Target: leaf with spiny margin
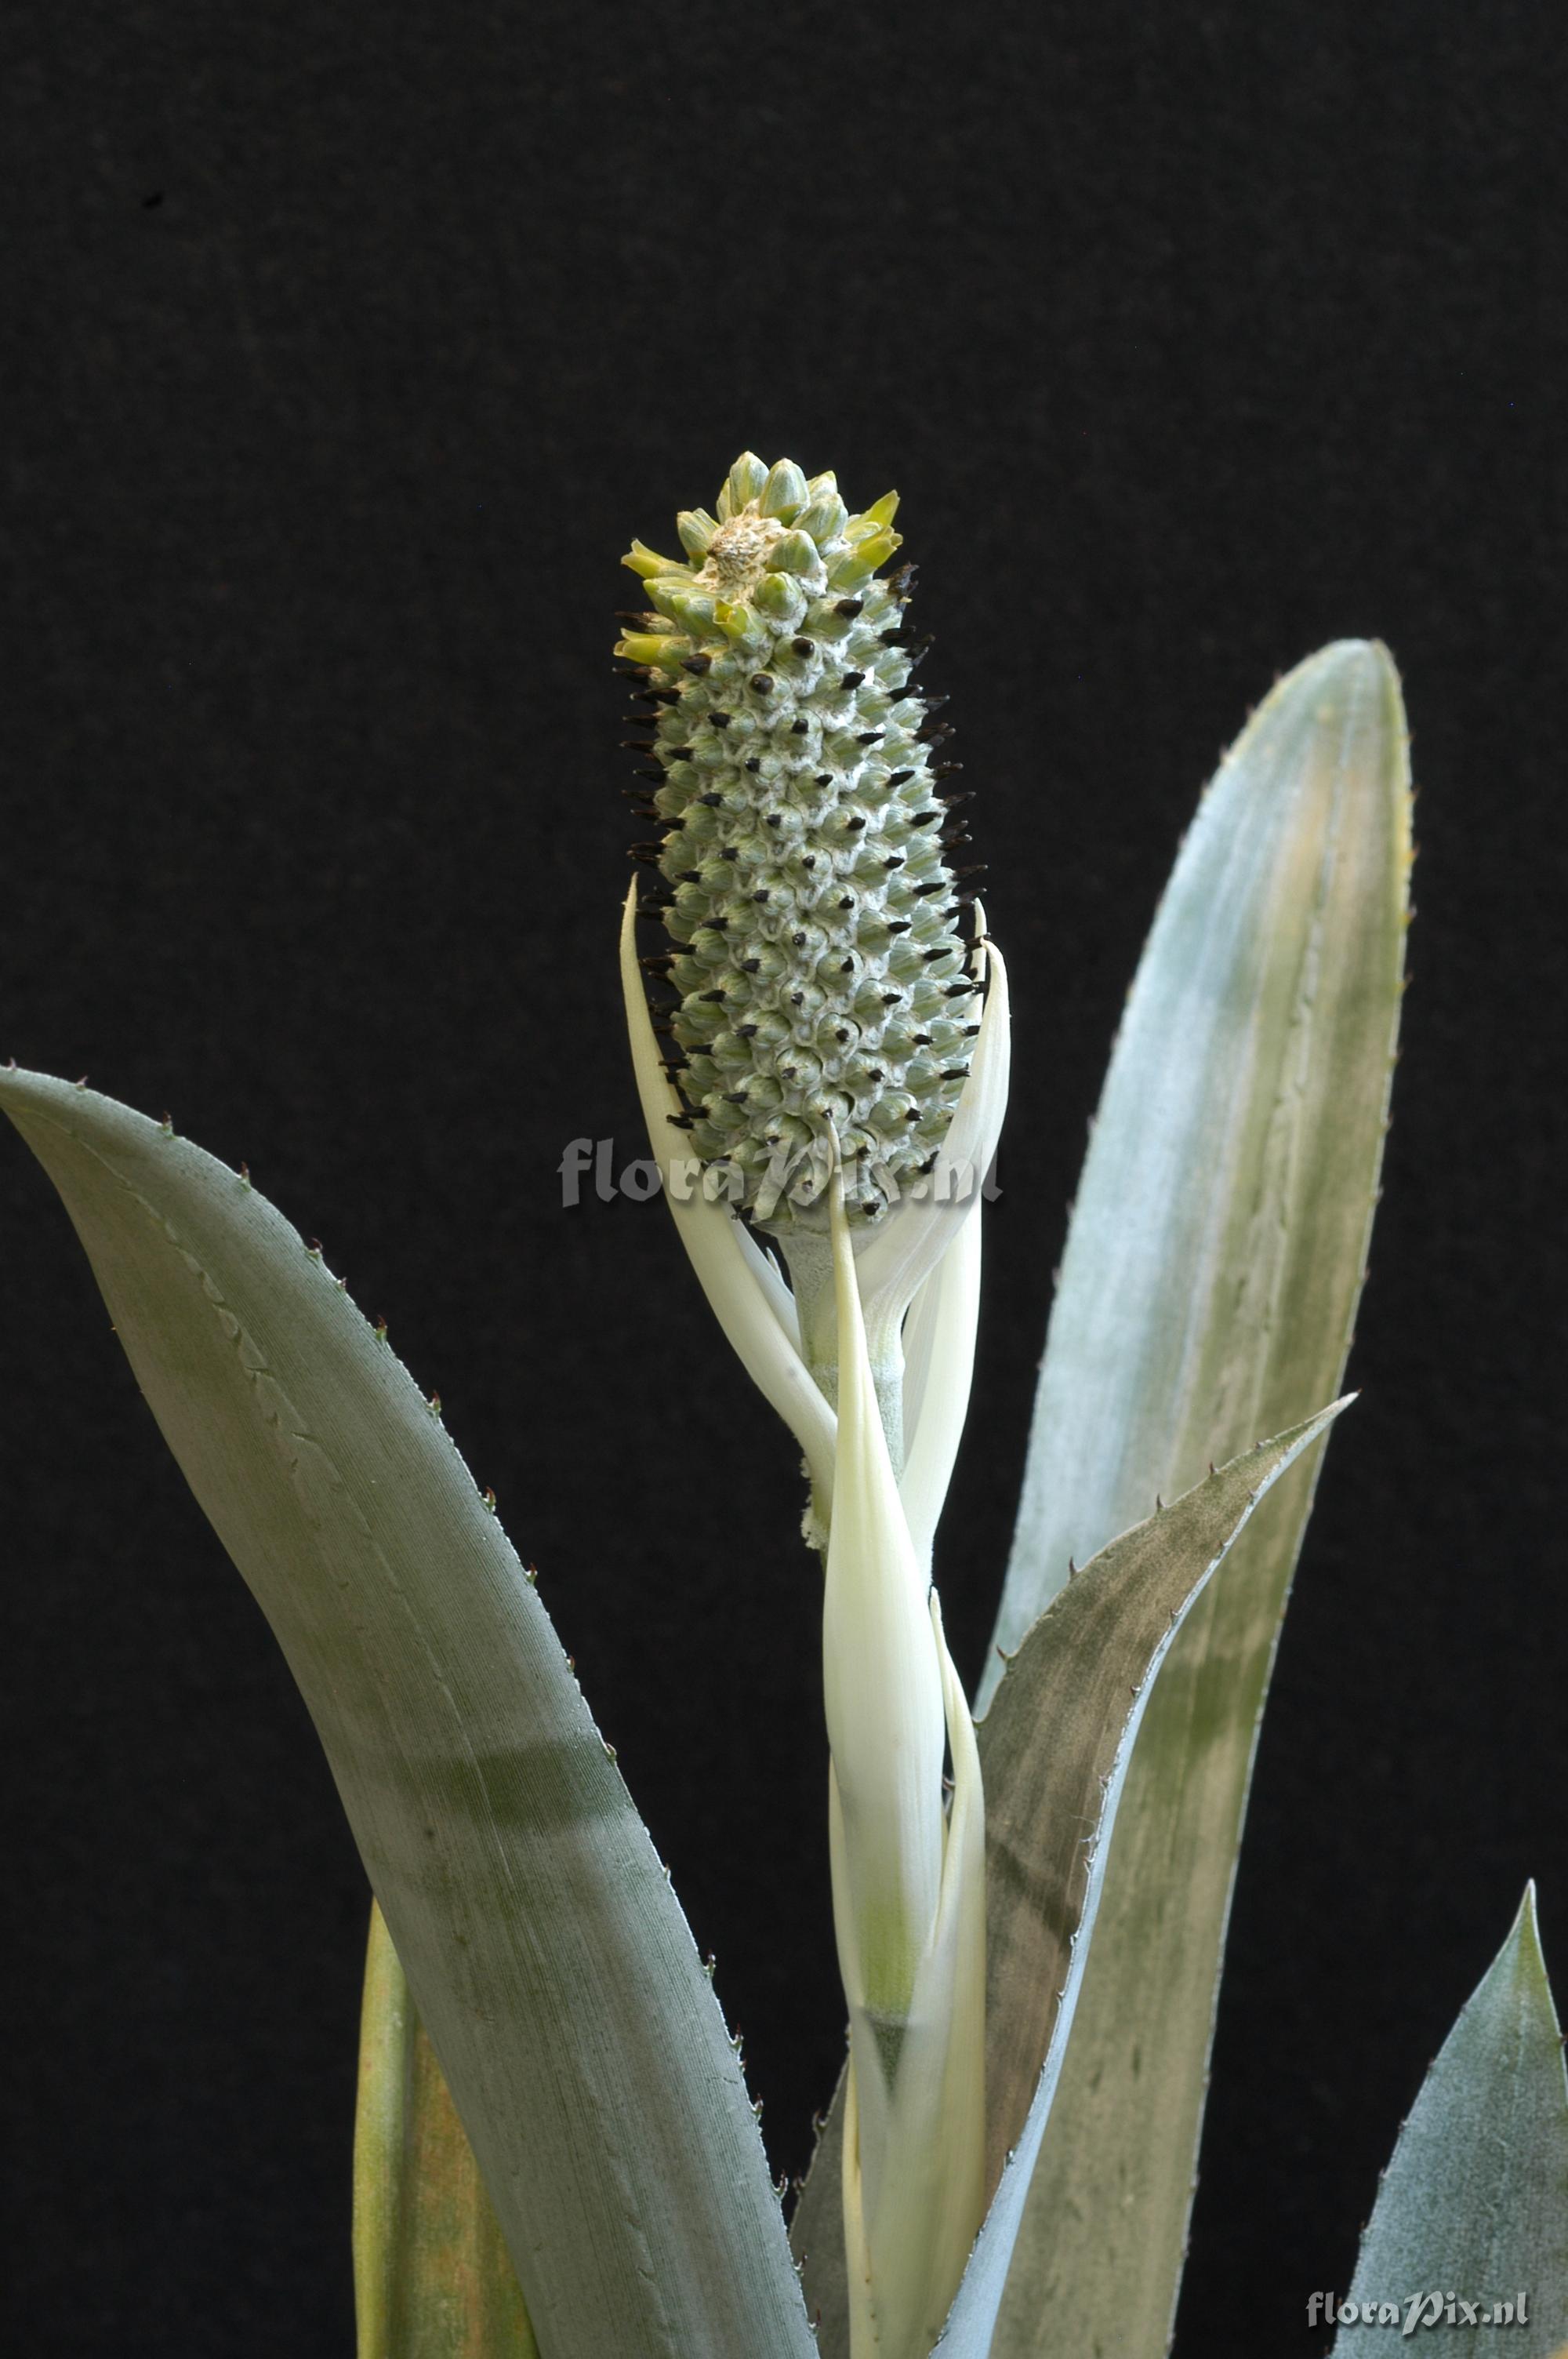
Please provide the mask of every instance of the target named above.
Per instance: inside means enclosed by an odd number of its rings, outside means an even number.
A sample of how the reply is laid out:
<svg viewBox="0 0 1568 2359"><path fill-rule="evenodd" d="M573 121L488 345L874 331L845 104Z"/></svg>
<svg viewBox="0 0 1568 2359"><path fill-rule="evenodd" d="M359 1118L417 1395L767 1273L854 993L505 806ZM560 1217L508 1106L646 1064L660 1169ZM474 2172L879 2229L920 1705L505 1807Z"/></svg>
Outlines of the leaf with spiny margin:
<svg viewBox="0 0 1568 2359"><path fill-rule="evenodd" d="M1541 2359L1557 2351L1568 2328L1568 2088L1561 2035L1539 1937L1533 1886L1529 1886L1504 1946L1464 2009L1433 2065L1401 2129L1364 2236L1348 2301L1398 2304L1400 2326L1355 2323L1335 2340L1336 2359L1402 2340L1410 2298L1421 2288L1435 2288L1487 2310L1528 2295L1528 2319L1509 2332L1506 2347L1519 2359ZM1475 2354L1476 2327L1442 2319L1419 2329L1422 2352Z"/></svg>
<svg viewBox="0 0 1568 2359"><path fill-rule="evenodd" d="M1339 1389L1362 1278L1382 1147L1401 981L1411 847L1407 736L1396 673L1380 646L1350 640L1324 648L1276 685L1222 765L1187 835L1142 958L1119 1035L1076 1204L1050 1322L1018 1527L996 1638L1010 1649L1067 1575L1162 1494L1176 1495L1260 1432L1278 1430ZM998 2359L1163 2358L1169 2343L1191 2203L1218 1973L1259 1717L1314 1476L1306 1465L1292 1473L1212 1585L1168 1656L1140 1735L1056 2114L1065 2126L1037 2173L997 2339Z"/></svg>
<svg viewBox="0 0 1568 2359"><path fill-rule="evenodd" d="M1036 2155L1057 2136L1052 2111L1102 1886L1129 1759L1156 1672L1190 1608L1262 1496L1346 1406L1337 1401L1293 1430L1259 1445L1109 1545L1062 1591L1023 1639L977 1734L986 1797L988 2181L989 2208L938 2347L945 2359L986 2359ZM822 2351L831 2359L848 2359L849 2344L839 2190L843 2090L839 2086L791 2228Z"/></svg>
<svg viewBox="0 0 1568 2359"><path fill-rule="evenodd" d="M142 1389L199 1500L270 1621L315 1721L372 1884L494 2202L536 2332L551 2358L809 2359L813 2348L752 2105L713 1993L669 1883L527 1576L429 1404L313 1253L259 1192L172 1132L84 1088L14 1070L0 1073L0 1101L64 1197Z"/></svg>
<svg viewBox="0 0 1568 2359"><path fill-rule="evenodd" d="M357 2359L539 2359L537 2345L495 2212L380 1912L373 1900L362 2017L353 2164L353 2245Z"/></svg>

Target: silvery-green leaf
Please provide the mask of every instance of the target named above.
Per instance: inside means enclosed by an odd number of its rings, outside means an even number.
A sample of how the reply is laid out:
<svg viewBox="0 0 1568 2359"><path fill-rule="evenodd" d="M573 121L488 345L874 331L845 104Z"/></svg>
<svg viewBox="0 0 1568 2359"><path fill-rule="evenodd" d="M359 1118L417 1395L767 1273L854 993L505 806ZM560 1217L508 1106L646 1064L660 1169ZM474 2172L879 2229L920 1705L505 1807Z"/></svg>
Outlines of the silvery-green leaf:
<svg viewBox="0 0 1568 2359"><path fill-rule="evenodd" d="M1431 2066L1382 2180L1346 2301L1356 2303L1357 2317L1336 2337L1335 2359L1404 2343L1408 2320L1419 2319L1409 2337L1422 2353L1474 2354L1477 2325L1449 2301L1494 2316L1505 2302L1515 2306L1505 2346L1519 2359L1546 2359L1568 2334L1568 2088L1560 2031L1540 1942L1531 1886L1503 1946ZM1441 2298L1412 2312L1411 2300L1422 2292Z"/></svg>
<svg viewBox="0 0 1568 2359"><path fill-rule="evenodd" d="M538 2359L538 2351L501 2226L378 1908L373 1901L362 2023L354 2148L353 2239L357 2359Z"/></svg>
<svg viewBox="0 0 1568 2359"><path fill-rule="evenodd" d="M1043 1369L1018 1531L997 1636L1009 1648L1079 1560L1258 1433L1279 1430L1338 1388L1364 1269L1382 1143L1401 977L1410 849L1406 730L1396 675L1380 646L1344 641L1303 663L1266 698L1208 788L1161 906L1121 1025L1072 1220ZM1038 2171L997 2342L1007 2359L1075 2359L1099 2348L1127 2359L1162 2359L1168 2345L1189 2212L1217 1974L1259 1714L1314 1476L1308 1465L1291 1473L1206 1595L1167 1660L1140 1736L1056 2114L1070 2128Z"/></svg>
<svg viewBox="0 0 1568 2359"><path fill-rule="evenodd" d="M55 1180L85 1246L139 1383L195 1494L271 1622L317 1724L369 1875L501 2220L535 2327L549 2359L807 2357L812 2347L763 2150L736 2055L678 1905L530 1581L442 1428L437 1412L299 1235L243 1180L157 1125L68 1082L0 1071L0 1101Z"/></svg>
<svg viewBox="0 0 1568 2359"><path fill-rule="evenodd" d="M1157 1671L1192 1604L1261 1497L1339 1413L1341 1402L1233 1462L1108 1548L1056 1596L1012 1659L977 1738L986 1797L988 2213L939 2347L946 2359L986 2359L1036 2155L1058 2136L1052 2110L1103 1884L1109 1843L1138 1728ZM848 2359L849 2345L839 2191L843 2091L839 2088L791 2228L824 2354Z"/></svg>

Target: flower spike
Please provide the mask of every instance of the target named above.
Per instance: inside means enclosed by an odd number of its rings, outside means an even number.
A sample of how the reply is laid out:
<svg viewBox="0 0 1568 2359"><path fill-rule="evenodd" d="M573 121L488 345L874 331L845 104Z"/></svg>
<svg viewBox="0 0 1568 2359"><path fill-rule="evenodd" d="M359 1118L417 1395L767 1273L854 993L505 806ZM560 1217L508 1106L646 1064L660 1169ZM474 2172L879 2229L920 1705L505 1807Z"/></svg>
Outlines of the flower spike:
<svg viewBox="0 0 1568 2359"><path fill-rule="evenodd" d="M661 843L638 848L667 888L654 906L673 941L667 978L679 997L671 1014L696 1153L732 1174L746 1213L784 1234L802 1221L821 1235L828 1173L838 1162L857 1224L898 1201L945 1139L969 1065L974 1036L961 931L965 900L951 865L927 701L909 682L917 657L902 625L908 582L875 578L898 544L892 494L853 516L832 480L742 453L718 497L716 516L687 510L678 525L688 563L662 560L637 541L624 561L644 580L651 608L628 627L616 652L643 669L661 710L643 749L654 756L652 813L667 830Z"/></svg>
<svg viewBox="0 0 1568 2359"><path fill-rule="evenodd" d="M901 619L914 570L877 578L896 546L895 494L852 516L832 478L741 453L714 504L678 517L682 563L634 543L626 562L645 582L649 611L631 617L616 652L643 671L654 714L634 749L657 760L638 811L667 831L633 853L661 888L622 912L622 972L643 1111L682 1241L741 1361L802 1443L814 1489L806 1533L824 1552L822 1632L834 1930L851 2024L842 2187L853 2359L924 2359L942 2328L983 2213L985 2149L985 1810L974 1730L930 1582L931 1549L968 1402L979 1303L980 1201L1005 1107L1009 1064L1008 980L976 898L947 863L956 844L934 704L908 685L918 652ZM663 1062L644 996L644 966L677 995L663 1026L675 1049ZM675 948L638 962L637 917L659 917ZM788 1288L753 1231L771 1234L788 1268ZM943 1764L951 1757L954 1800L944 1810Z"/></svg>

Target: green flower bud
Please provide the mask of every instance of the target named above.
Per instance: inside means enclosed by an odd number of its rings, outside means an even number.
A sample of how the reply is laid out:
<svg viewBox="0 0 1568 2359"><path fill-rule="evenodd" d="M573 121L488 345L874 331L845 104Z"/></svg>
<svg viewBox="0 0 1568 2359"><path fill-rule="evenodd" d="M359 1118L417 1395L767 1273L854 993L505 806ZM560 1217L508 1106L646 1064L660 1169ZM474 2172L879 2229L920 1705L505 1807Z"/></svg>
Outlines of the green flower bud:
<svg viewBox="0 0 1568 2359"><path fill-rule="evenodd" d="M764 575L753 592L755 606L771 618L791 623L805 613L806 594L791 581L782 578L780 572L771 572ZM802 537L789 533L778 546L781 549Z"/></svg>
<svg viewBox="0 0 1568 2359"><path fill-rule="evenodd" d="M827 570L829 584L839 589L849 589L859 585L879 568L900 544L900 536L889 529L876 529L854 541L848 538L857 519L851 519L846 537L846 547L832 558Z"/></svg>
<svg viewBox="0 0 1568 2359"><path fill-rule="evenodd" d="M678 570L675 560L664 558L649 549L639 540L633 539L631 550L622 562L643 578L663 575Z"/></svg>
<svg viewBox="0 0 1568 2359"><path fill-rule="evenodd" d="M689 556L700 562L706 555L718 527L718 520L705 510L683 511L677 516L677 529L683 547Z"/></svg>
<svg viewBox="0 0 1568 2359"><path fill-rule="evenodd" d="M762 515L778 517L787 525L806 503L807 496L806 482L803 473L792 461L781 460L770 471L758 504Z"/></svg>
<svg viewBox="0 0 1568 2359"><path fill-rule="evenodd" d="M817 479L821 488L813 487L813 495L808 505L795 519L796 529L811 537L819 546L842 537L849 519L849 512L831 480Z"/></svg>
<svg viewBox="0 0 1568 2359"><path fill-rule="evenodd" d="M821 572L821 560L816 543L809 533L799 528L786 532L774 545L765 560L770 571L784 571L803 576Z"/></svg>
<svg viewBox="0 0 1568 2359"><path fill-rule="evenodd" d="M691 1150L740 1169L744 1204L761 1223L823 1225L828 1173L842 1160L848 1206L861 1218L877 1214L928 1167L946 1136L967 1074L979 1009L965 969L961 892L947 861L946 805L933 762L928 705L913 692L902 625L910 573L876 578L898 545L892 493L859 516L848 513L832 478L743 453L730 470L711 516L694 509L678 520L691 565L680 568L635 543L625 562L647 579L654 612L619 641L618 655L645 670L655 712L654 810L666 829L656 859L664 888L654 904L676 949L668 979L679 1000L669 1012Z"/></svg>
<svg viewBox="0 0 1568 2359"><path fill-rule="evenodd" d="M654 604L688 634L711 633L715 624L715 599L688 585L675 587L665 581L650 585L650 597Z"/></svg>
<svg viewBox="0 0 1568 2359"><path fill-rule="evenodd" d="M768 482L769 470L754 453L745 452L733 463L717 503L719 520L728 522L759 502Z"/></svg>

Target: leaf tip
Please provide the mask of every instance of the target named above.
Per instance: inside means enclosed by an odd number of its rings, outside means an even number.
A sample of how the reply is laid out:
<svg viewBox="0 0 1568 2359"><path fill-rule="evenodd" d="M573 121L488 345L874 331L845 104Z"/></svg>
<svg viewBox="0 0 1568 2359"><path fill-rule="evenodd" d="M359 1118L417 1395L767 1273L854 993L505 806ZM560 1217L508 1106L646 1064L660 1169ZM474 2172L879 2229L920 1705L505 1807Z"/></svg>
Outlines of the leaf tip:
<svg viewBox="0 0 1568 2359"><path fill-rule="evenodd" d="M1531 1877L1526 1880L1519 1907L1505 1946L1544 1975L1545 1964L1541 1940L1536 1881Z"/></svg>

